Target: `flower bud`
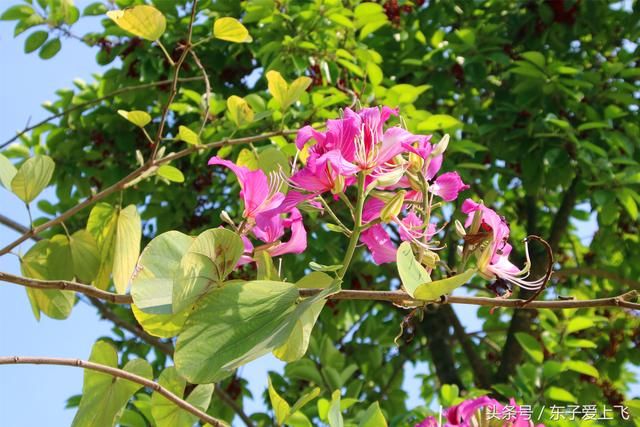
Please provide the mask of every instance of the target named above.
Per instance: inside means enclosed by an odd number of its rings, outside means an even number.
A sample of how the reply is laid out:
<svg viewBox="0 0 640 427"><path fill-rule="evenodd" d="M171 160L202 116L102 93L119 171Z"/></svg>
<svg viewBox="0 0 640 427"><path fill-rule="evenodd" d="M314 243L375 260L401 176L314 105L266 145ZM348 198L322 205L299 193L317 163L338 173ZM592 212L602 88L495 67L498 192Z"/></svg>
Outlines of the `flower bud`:
<svg viewBox="0 0 640 427"><path fill-rule="evenodd" d="M443 154L446 150L448 146L450 138L448 134L445 134L442 138L434 147L429 156L433 158Z"/></svg>
<svg viewBox="0 0 640 427"><path fill-rule="evenodd" d="M222 210L220 214L220 218L222 221L235 227L235 224L229 215L225 210Z"/></svg>
<svg viewBox="0 0 640 427"><path fill-rule="evenodd" d="M460 222L459 220L455 220L454 225L455 225L455 229L457 233L461 238L465 236L466 234L466 232L463 226Z"/></svg>
<svg viewBox="0 0 640 427"><path fill-rule="evenodd" d="M345 179L343 175L338 175L331 190L332 194L339 194L343 192L345 187Z"/></svg>
<svg viewBox="0 0 640 427"><path fill-rule="evenodd" d="M439 256L435 252L428 250L423 253L423 255L421 261L427 268L431 269L435 268L435 267L440 260Z"/></svg>
<svg viewBox="0 0 640 427"><path fill-rule="evenodd" d="M390 200L384 206L380 213L380 218L384 223L388 223L400 213L403 205L406 192L405 190L401 190Z"/></svg>
<svg viewBox="0 0 640 427"><path fill-rule="evenodd" d="M424 164L424 161L422 157L415 153L411 152L409 154L409 170L414 173L417 173L421 171Z"/></svg>

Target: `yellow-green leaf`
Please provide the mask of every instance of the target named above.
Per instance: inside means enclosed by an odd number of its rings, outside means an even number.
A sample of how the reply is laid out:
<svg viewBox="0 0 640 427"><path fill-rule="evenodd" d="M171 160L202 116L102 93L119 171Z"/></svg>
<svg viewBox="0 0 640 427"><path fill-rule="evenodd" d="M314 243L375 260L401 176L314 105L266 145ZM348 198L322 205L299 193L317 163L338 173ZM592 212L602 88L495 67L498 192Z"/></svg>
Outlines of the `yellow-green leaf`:
<svg viewBox="0 0 640 427"><path fill-rule="evenodd" d="M403 288L410 296L415 297L415 291L421 284L432 282L429 274L423 266L416 260L409 242L403 242L399 247L396 254L397 266Z"/></svg>
<svg viewBox="0 0 640 427"><path fill-rule="evenodd" d="M227 99L227 106L231 120L239 127L241 127L252 122L254 119L254 113L250 106L243 98L233 95Z"/></svg>
<svg viewBox="0 0 640 427"><path fill-rule="evenodd" d="M595 367L588 363L583 361L575 360L568 360L564 362L563 366L567 369L583 374L591 376L595 378L599 378L599 371Z"/></svg>
<svg viewBox="0 0 640 427"><path fill-rule="evenodd" d="M113 279L116 290L119 294L124 294L134 271L140 250L141 234L141 220L135 205L129 205L118 213L115 241L113 271Z"/></svg>
<svg viewBox="0 0 640 427"><path fill-rule="evenodd" d="M430 116L423 122L419 123L417 127L419 131L429 131L444 130L454 128L460 126L462 123L454 117L448 115L442 114L435 114Z"/></svg>
<svg viewBox="0 0 640 427"><path fill-rule="evenodd" d="M5 155L0 154L0 183L7 189L11 191L11 183L13 179L17 172L17 170L11 161L4 156Z"/></svg>
<svg viewBox="0 0 640 427"><path fill-rule="evenodd" d="M118 110L118 114L120 115L135 125L142 128L148 124L151 120L151 116L147 112L138 110L130 111L122 110Z"/></svg>
<svg viewBox="0 0 640 427"><path fill-rule="evenodd" d="M248 168L248 169L253 171L259 169L258 163L258 159L253 151L245 148L243 148L240 152L237 159L236 164L239 166L243 166Z"/></svg>
<svg viewBox="0 0 640 427"><path fill-rule="evenodd" d="M236 43L248 43L252 42L252 38L244 25L236 19L231 17L223 17L215 20L213 29L214 37L223 40Z"/></svg>
<svg viewBox="0 0 640 427"><path fill-rule="evenodd" d="M276 418L277 425L283 425L285 421L289 416L291 411L290 405L281 397L273 387L270 376L268 378L268 392L272 408L275 414Z"/></svg>
<svg viewBox="0 0 640 427"><path fill-rule="evenodd" d="M71 256L73 263L73 271L76 278L84 283L89 283L93 281L97 275L100 264L100 253L96 242L93 236L87 230L79 230L70 237L70 244Z"/></svg>
<svg viewBox="0 0 640 427"><path fill-rule="evenodd" d="M18 197L26 203L29 203L37 197L40 193L49 183L52 177L55 166L55 164L50 157L43 155L37 155L26 160L17 171L11 182L11 189Z"/></svg>
<svg viewBox="0 0 640 427"><path fill-rule="evenodd" d="M456 275L448 278L420 285L415 291L415 298L422 300L434 300L443 295L450 293L455 289L469 281L478 270L474 268L471 268L462 273Z"/></svg>
<svg viewBox="0 0 640 427"><path fill-rule="evenodd" d="M359 424L359 427L387 427L387 422L383 414L377 401L370 405L363 415Z"/></svg>
<svg viewBox="0 0 640 427"><path fill-rule="evenodd" d="M184 182L185 178L182 172L178 169L172 166L166 164L159 167L157 171L158 175L170 181L180 183Z"/></svg>
<svg viewBox="0 0 640 427"><path fill-rule="evenodd" d="M164 32L166 28L166 20L164 16L160 11L153 7L148 5L140 5L122 10L108 11L107 16L115 22L119 27L128 32L145 39L153 41L158 40Z"/></svg>
<svg viewBox="0 0 640 427"><path fill-rule="evenodd" d="M521 346L526 352L535 362L539 364L543 362L544 358L543 350L541 345L535 338L528 334L523 332L519 332L514 335Z"/></svg>
<svg viewBox="0 0 640 427"><path fill-rule="evenodd" d="M281 74L278 71L272 70L266 73L266 77L268 81L268 87L269 91L279 104L282 111L286 110L290 105L297 101L302 94L308 87L311 83L312 80L308 77L304 76L297 79L290 85L285 81Z"/></svg>
<svg viewBox="0 0 640 427"><path fill-rule="evenodd" d="M196 145L200 144L200 139L197 133L185 126L179 126L178 139L192 145Z"/></svg>
<svg viewBox="0 0 640 427"><path fill-rule="evenodd" d="M199 420L196 416L178 407L175 403L170 401L156 391L151 396L151 412L157 427L183 427L192 426ZM176 368L172 366L163 370L158 380L159 384L179 397L183 397L185 392L186 384L186 380L177 373ZM202 384L194 388L185 400L194 406L204 411L208 408L214 389L214 384Z"/></svg>

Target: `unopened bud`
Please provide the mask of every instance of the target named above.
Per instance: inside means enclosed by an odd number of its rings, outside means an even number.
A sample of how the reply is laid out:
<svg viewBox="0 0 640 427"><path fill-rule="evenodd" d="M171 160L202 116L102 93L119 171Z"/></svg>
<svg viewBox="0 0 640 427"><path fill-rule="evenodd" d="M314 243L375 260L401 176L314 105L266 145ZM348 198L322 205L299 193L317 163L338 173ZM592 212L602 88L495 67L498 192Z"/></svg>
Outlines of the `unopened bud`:
<svg viewBox="0 0 640 427"><path fill-rule="evenodd" d="M331 190L332 194L339 194L343 192L345 187L345 180L344 176L340 175L339 174L337 178L334 182L334 184Z"/></svg>
<svg viewBox="0 0 640 427"><path fill-rule="evenodd" d="M477 209L479 210L475 211L473 219L470 230L470 234L474 234L477 233L480 227L481 222L483 213L481 209ZM480 201L480 205L482 206L484 202Z"/></svg>
<svg viewBox="0 0 640 427"><path fill-rule="evenodd" d="M220 214L220 218L222 221L235 227L235 224L229 215L224 209Z"/></svg>
<svg viewBox="0 0 640 427"><path fill-rule="evenodd" d="M384 223L388 223L400 213L403 205L406 192L405 190L401 190L390 200L384 206L380 213L380 218Z"/></svg>
<svg viewBox="0 0 640 427"><path fill-rule="evenodd" d="M428 250L426 251L425 251L422 257L421 262L430 269L436 268L435 267L440 260L439 256L435 252Z"/></svg>
<svg viewBox="0 0 640 427"><path fill-rule="evenodd" d="M144 159L142 154L140 150L136 150L135 153L136 159L140 167L144 165Z"/></svg>
<svg viewBox="0 0 640 427"><path fill-rule="evenodd" d="M415 153L411 152L409 154L409 170L413 172L413 173L417 173L421 171L424 164L424 161L422 157Z"/></svg>
<svg viewBox="0 0 640 427"><path fill-rule="evenodd" d="M448 134L445 134L442 138L434 147L430 155L432 158L443 154L446 150L448 146L450 138Z"/></svg>
<svg viewBox="0 0 640 427"><path fill-rule="evenodd" d="M457 233L461 238L465 236L466 235L466 231L463 226L460 222L459 220L455 220L454 225L455 225L455 229Z"/></svg>
<svg viewBox="0 0 640 427"><path fill-rule="evenodd" d="M396 184L403 176L405 171L403 167L400 166L395 168L389 172L381 175L376 178L377 186L383 187L387 187Z"/></svg>

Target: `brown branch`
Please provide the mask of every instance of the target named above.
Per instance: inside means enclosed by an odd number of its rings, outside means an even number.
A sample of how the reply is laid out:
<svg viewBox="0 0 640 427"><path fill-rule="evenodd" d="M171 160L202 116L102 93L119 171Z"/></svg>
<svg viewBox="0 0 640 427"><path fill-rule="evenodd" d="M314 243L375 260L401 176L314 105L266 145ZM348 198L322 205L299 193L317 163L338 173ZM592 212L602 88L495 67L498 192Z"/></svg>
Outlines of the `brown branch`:
<svg viewBox="0 0 640 427"><path fill-rule="evenodd" d="M0 145L0 149L4 148L8 145L13 142L26 133L39 127L56 119L67 115L73 112L114 97L124 93L166 85L172 83L172 80L164 80L160 81L130 86L118 89L105 95L92 100L86 101L75 105L65 110L50 116L33 125L28 126L18 133L1 144ZM202 76L196 76L194 77L180 78L179 81L184 82L197 81L202 80Z"/></svg>
<svg viewBox="0 0 640 427"><path fill-rule="evenodd" d="M27 227L23 225L4 215L0 214L0 224L4 225L9 228L12 229L17 232L24 234L24 233L28 233L30 229ZM39 238L38 238L34 240L39 240Z"/></svg>
<svg viewBox="0 0 640 427"><path fill-rule="evenodd" d="M202 124L201 125L198 134L200 137L205 128L207 122L209 118L210 101L211 93L211 87L207 72L194 50L191 50L190 52L197 66L200 70L202 74L203 79L205 83L204 107Z"/></svg>
<svg viewBox="0 0 640 427"><path fill-rule="evenodd" d="M343 290L327 298L333 300L356 300L383 301L410 306L419 306L431 303L436 304L457 304L512 308L518 308L526 301L522 299L505 299L485 297L465 296L444 296L438 301L426 301L413 299L410 295L403 291ZM0 280L7 282L40 289L57 289L74 291L116 303L129 304L133 302L130 295L122 295L100 290L94 287L70 281L50 281L27 278L6 273L0 272ZM529 309L555 309L607 307L619 307L640 310L640 303L629 302L638 297L638 292L633 290L622 295L604 298L583 300L570 299L539 301L533 301L522 308ZM311 297L322 291L322 289L310 288L299 289L300 297Z"/></svg>
<svg viewBox="0 0 640 427"><path fill-rule="evenodd" d="M23 364L52 365L78 367L104 373L109 375L127 380L141 385L157 392L161 395L181 408L196 416L203 421L217 427L224 427L226 423L209 415L155 382L141 376L116 368L85 360L64 358L50 357L12 356L10 357L0 357L0 365Z"/></svg>

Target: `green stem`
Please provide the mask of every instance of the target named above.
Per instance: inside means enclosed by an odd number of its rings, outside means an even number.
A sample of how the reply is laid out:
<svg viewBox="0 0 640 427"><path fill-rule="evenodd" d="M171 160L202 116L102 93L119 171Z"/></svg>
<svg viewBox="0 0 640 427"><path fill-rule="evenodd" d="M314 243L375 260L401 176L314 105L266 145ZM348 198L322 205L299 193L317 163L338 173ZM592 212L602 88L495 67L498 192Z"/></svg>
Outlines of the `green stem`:
<svg viewBox="0 0 640 427"><path fill-rule="evenodd" d="M363 229L362 224L362 217L365 195L364 193L365 189L365 175L362 173L358 175L358 184L357 182L358 194L355 215L355 221L354 228L351 235L348 247L343 260L342 267L338 274L339 279L343 279L350 265L352 259L361 233Z"/></svg>
<svg viewBox="0 0 640 427"><path fill-rule="evenodd" d="M334 221L342 230L350 235L352 233L336 215L322 196L319 196L318 198L321 204L322 204L326 211L331 217Z"/></svg>

